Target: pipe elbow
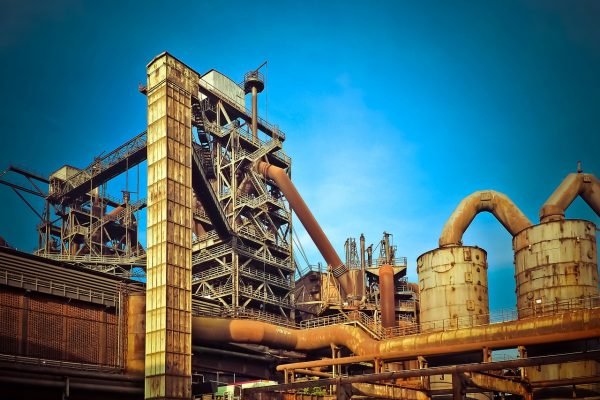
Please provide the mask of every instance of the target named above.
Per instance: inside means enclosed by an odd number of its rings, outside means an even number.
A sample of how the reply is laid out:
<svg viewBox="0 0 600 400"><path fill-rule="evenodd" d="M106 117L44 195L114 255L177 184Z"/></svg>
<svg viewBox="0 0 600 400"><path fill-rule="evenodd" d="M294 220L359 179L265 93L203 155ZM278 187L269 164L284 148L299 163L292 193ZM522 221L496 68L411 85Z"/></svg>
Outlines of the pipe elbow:
<svg viewBox="0 0 600 400"><path fill-rule="evenodd" d="M570 173L560 184L542 206L539 214L541 223L559 220L563 220L565 216L565 212L578 195L593 209L596 214L600 216L600 182L593 174L579 173Z"/></svg>
<svg viewBox="0 0 600 400"><path fill-rule="evenodd" d="M513 236L522 230L532 225L530 221L514 203L505 194L492 190L476 191L463 199L459 204L445 224L439 239L439 246L442 247L462 245L462 236L477 214L484 211L491 212L506 229Z"/></svg>

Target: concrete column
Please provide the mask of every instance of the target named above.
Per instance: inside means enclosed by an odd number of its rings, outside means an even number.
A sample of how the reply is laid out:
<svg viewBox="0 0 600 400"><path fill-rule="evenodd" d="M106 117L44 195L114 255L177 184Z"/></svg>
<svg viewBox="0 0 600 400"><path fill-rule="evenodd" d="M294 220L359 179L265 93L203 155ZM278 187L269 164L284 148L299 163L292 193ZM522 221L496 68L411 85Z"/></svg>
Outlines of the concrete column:
<svg viewBox="0 0 600 400"><path fill-rule="evenodd" d="M191 262L192 240L192 167L191 95L197 92L198 74L167 53L163 53L151 61L147 68L148 128L148 170L147 273L145 386L145 399L191 399Z"/></svg>

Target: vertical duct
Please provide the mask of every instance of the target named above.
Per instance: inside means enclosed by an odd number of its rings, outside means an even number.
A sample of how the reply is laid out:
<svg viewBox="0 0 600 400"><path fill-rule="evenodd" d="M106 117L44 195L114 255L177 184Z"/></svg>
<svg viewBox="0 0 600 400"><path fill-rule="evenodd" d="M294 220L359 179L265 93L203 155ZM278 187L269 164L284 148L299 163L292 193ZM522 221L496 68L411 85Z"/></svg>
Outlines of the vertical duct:
<svg viewBox="0 0 600 400"><path fill-rule="evenodd" d="M363 302L365 301L366 297L366 272L365 249L365 238L364 234L361 233L360 238L360 258L361 272L363 279L363 284L361 290L361 298Z"/></svg>
<svg viewBox="0 0 600 400"><path fill-rule="evenodd" d="M383 328L391 328L395 326L395 307L394 294L395 290L394 285L394 272L393 267L387 264L385 264L379 268L379 280L381 299L380 298L381 308L381 320Z"/></svg>
<svg viewBox="0 0 600 400"><path fill-rule="evenodd" d="M148 135L147 152L148 156L147 269L145 399L191 399L191 282L192 228L192 152L191 95L197 92L199 75L166 52L151 61L147 68L148 84Z"/></svg>
<svg viewBox="0 0 600 400"><path fill-rule="evenodd" d="M262 74L258 71L262 66L257 69L249 72L245 75L244 80L244 89L246 94L251 93L252 115L251 127L253 139L254 142L258 142L258 130L257 126L258 120L258 94L264 90L264 79Z"/></svg>

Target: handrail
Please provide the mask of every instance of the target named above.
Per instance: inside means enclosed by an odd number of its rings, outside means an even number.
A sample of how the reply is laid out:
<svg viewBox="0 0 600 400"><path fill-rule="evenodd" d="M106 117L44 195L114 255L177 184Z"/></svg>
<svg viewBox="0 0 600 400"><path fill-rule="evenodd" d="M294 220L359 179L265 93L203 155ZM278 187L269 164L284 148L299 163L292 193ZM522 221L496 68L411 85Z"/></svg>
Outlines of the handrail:
<svg viewBox="0 0 600 400"><path fill-rule="evenodd" d="M227 103L245 116L249 121L252 115L252 111L243 106L238 105L237 102L228 95L224 93L211 84L202 79L199 79L199 86L210 92L223 100L227 101ZM273 136L281 138L281 140L285 140L285 135L276 125L272 125L261 117L257 117L259 123L272 132Z"/></svg>
<svg viewBox="0 0 600 400"><path fill-rule="evenodd" d="M224 275L231 274L232 270L232 264L227 264L223 265L219 264L218 266L202 271L197 272L192 275L192 284L199 282L197 281L212 279Z"/></svg>
<svg viewBox="0 0 600 400"><path fill-rule="evenodd" d="M428 332L440 332L513 321L518 319L518 312L524 309L503 309L487 314L477 315L431 321L426 323L418 324L408 320L404 320L404 325L392 328L383 328L379 322L374 320L369 316L359 311L352 312L347 316L343 314L315 318L303 321L298 324L290 322L283 324L277 322L277 324L298 329L312 328L335 325L346 325L355 323L369 333L377 335L381 340L401 336L408 336ZM533 307L524 308L536 310L533 315L519 320L524 320L550 314L558 314L583 309L595 309L600 308L600 296L583 298L574 298L555 303L537 304ZM260 320L266 322L273 322L266 319L262 319L259 314L252 314L252 319ZM244 318L238 314L230 314L223 317Z"/></svg>
<svg viewBox="0 0 600 400"><path fill-rule="evenodd" d="M82 263L104 264L117 265L134 265L145 266L146 260L146 256L142 255L134 257L121 257L107 256L79 255L44 253L39 253L40 256L58 261L62 261Z"/></svg>
<svg viewBox="0 0 600 400"><path fill-rule="evenodd" d="M374 266L380 267L387 264L393 266L407 267L407 257L399 257L393 258L389 264L386 258L384 258L380 257L376 259L376 265Z"/></svg>
<svg viewBox="0 0 600 400"><path fill-rule="evenodd" d="M0 354L0 361L38 366L49 368L65 368L89 371L102 372L108 373L121 374L122 370L121 366L106 364L95 364L66 361L32 357L4 354Z"/></svg>
<svg viewBox="0 0 600 400"><path fill-rule="evenodd" d="M46 280L35 277L30 277L25 275L7 271L8 270L0 270L0 283L10 286L22 288L79 300L85 300L97 303L114 305L118 305L118 296L104 292L87 289L55 282L51 280Z"/></svg>
<svg viewBox="0 0 600 400"><path fill-rule="evenodd" d="M68 179L64 181L60 184L59 189L50 194L52 198L63 196L72 190L80 186L114 165L138 151L146 148L147 138L147 132L144 131L101 158L95 160L87 167L81 170Z"/></svg>

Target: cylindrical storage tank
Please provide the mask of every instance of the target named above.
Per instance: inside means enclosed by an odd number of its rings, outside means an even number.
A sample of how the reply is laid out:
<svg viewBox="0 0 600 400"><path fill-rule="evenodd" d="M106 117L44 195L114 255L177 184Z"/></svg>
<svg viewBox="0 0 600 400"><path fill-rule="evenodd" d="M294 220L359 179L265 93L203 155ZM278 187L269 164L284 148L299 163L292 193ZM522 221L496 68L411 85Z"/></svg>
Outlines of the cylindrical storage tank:
<svg viewBox="0 0 600 400"><path fill-rule="evenodd" d="M592 222L583 220L557 220L535 225L520 232L513 238L513 246L515 253L517 304L519 318L528 318L544 314L563 312L570 310L598 305L598 273L596 239L595 235L596 227ZM565 364L548 365L532 368L526 368L526 374L531 382L568 379L597 375L600 371L598 363L592 360ZM541 356L557 352L557 346L527 346L528 356ZM572 342L559 345L561 352L575 352L590 348L590 344L583 342ZM597 393L598 385L588 385L587 389Z"/></svg>
<svg viewBox="0 0 600 400"><path fill-rule="evenodd" d="M126 367L126 373L133 375L143 375L145 362L145 341L146 327L145 323L146 317L146 297L144 292L138 293L130 293L128 297L127 306L127 344Z"/></svg>
<svg viewBox="0 0 600 400"><path fill-rule="evenodd" d="M417 268L419 283L420 321L421 331L439 331L485 324L489 323L489 309L487 275L487 253L482 248L467 246L450 246L436 249L423 254L417 259ZM452 375L436 375L429 378L431 390L452 390ZM482 355L465 354L464 359L461 363L482 362ZM488 393L470 394L473 399L487 399L491 398ZM443 364L450 364L460 362L456 358L446 363L440 360Z"/></svg>
<svg viewBox="0 0 600 400"><path fill-rule="evenodd" d="M518 233L513 239L514 258L516 278L517 304L519 318L585 306L585 299L598 296L598 275L595 224L584 220L559 220L532 226Z"/></svg>
<svg viewBox="0 0 600 400"><path fill-rule="evenodd" d="M446 330L489 323L488 285L487 280L487 255L485 250L477 247L463 246L453 246L435 249L420 256L417 260L417 269L420 288L420 322L422 331Z"/></svg>

